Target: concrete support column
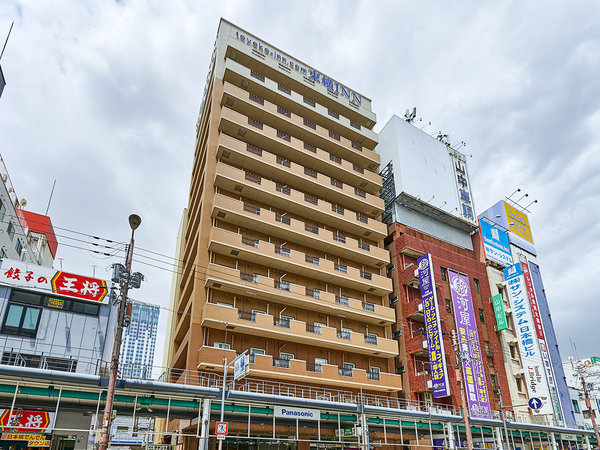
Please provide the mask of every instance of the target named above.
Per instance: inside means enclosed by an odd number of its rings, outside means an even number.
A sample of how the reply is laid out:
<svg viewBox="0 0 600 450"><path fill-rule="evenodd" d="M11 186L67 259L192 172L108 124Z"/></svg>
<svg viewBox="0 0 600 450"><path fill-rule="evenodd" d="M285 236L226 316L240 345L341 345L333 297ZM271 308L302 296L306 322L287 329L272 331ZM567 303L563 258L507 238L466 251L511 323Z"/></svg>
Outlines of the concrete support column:
<svg viewBox="0 0 600 450"><path fill-rule="evenodd" d="M210 399L204 399L203 402L202 423L200 437L199 441L198 450L207 450L208 448L209 433L210 413L211 402Z"/></svg>
<svg viewBox="0 0 600 450"><path fill-rule="evenodd" d="M455 441L454 436L453 427L451 422L447 422L449 423L446 423L448 438L448 448L451 450L455 450Z"/></svg>

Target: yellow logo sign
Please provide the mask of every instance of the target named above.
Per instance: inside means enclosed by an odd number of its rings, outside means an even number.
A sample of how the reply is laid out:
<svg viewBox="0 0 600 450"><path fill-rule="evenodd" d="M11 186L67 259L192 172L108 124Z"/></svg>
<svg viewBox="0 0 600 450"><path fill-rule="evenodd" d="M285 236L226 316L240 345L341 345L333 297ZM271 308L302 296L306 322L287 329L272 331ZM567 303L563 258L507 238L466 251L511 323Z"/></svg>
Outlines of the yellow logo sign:
<svg viewBox="0 0 600 450"><path fill-rule="evenodd" d="M512 232L533 244L533 240L529 224L528 217L522 212L511 206L506 203L504 205L507 217L509 231Z"/></svg>

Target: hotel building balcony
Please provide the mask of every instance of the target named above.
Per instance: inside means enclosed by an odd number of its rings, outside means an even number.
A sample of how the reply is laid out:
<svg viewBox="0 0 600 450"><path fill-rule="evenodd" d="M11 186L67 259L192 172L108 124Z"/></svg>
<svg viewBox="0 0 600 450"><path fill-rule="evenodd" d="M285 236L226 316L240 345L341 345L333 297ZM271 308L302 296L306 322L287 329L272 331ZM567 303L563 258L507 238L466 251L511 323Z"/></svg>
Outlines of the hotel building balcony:
<svg viewBox="0 0 600 450"><path fill-rule="evenodd" d="M295 306L326 314L335 315L344 314L348 319L360 321L361 323L382 325L395 323L395 309L384 306L365 302L361 300L337 295L331 292L319 291L307 291L305 286L284 282L267 277L253 274L249 276L236 269L210 263L205 278L205 286L243 296L252 295L265 300L269 300L279 304Z"/></svg>
<svg viewBox="0 0 600 450"><path fill-rule="evenodd" d="M337 207L335 204L318 198L310 194L295 190L265 178L253 176L247 176L247 172L220 162L217 166L214 184L218 187L231 192L235 192L255 200L304 217L310 217L319 222L331 224L331 226L354 235L363 236L375 241L383 240L387 232L386 225L361 213Z"/></svg>
<svg viewBox="0 0 600 450"><path fill-rule="evenodd" d="M302 221L283 216L264 208L259 208L254 206L224 195L216 194L211 217L233 224L257 231L271 236L296 242L310 248L318 248L327 253L352 260L356 262L370 266L381 266L389 262L389 253L386 249L364 243L350 237L343 236L333 231L311 226Z"/></svg>
<svg viewBox="0 0 600 450"><path fill-rule="evenodd" d="M297 320L276 318L271 315L239 310L235 308L212 303L206 303L204 310L202 325L210 328L233 331L240 334L256 336L279 340L323 347L330 349L368 355L374 355L384 357L392 357L398 354L398 344L396 340L354 332L339 330L335 328L322 325L318 326Z"/></svg>
<svg viewBox="0 0 600 450"><path fill-rule="evenodd" d="M304 166L291 161L284 157L271 153L260 148L221 133L219 140L218 156L224 161L233 164L260 175L275 179L279 182L330 200L347 208L359 211L367 211L376 216L380 215L384 209L384 202L379 196L368 193L362 189L343 182L337 178L321 173L314 169L314 165Z"/></svg>
<svg viewBox="0 0 600 450"><path fill-rule="evenodd" d="M395 392L402 390L401 376L387 373L373 373L363 369L346 369L330 364L316 364L297 359L281 360L269 355L250 355L248 377L257 377L297 383L316 384L320 385L353 389L366 389L370 391ZM198 370L214 370L221 374L223 370L222 362L214 364L204 361L222 361L225 356L229 362L236 356L236 351L204 346L199 349L198 362L199 360Z"/></svg>
<svg viewBox="0 0 600 450"><path fill-rule="evenodd" d="M274 244L253 239L249 239L240 234L213 227L210 232L209 243L209 251L228 256L233 256L239 259L324 281L380 296L387 295L392 289L392 279L368 272L364 272L357 268L346 266L339 266L330 260L310 256L298 251L290 250L286 252L277 252Z"/></svg>

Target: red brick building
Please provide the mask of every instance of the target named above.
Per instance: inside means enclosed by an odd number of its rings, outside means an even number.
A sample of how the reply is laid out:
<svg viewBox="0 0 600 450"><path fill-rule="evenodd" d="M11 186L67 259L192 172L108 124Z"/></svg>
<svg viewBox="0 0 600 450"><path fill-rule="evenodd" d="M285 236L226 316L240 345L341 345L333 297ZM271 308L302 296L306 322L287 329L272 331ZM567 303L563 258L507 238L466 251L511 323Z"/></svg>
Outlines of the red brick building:
<svg viewBox="0 0 600 450"><path fill-rule="evenodd" d="M448 277L448 269L468 275L473 301L479 338L486 374L491 410L500 410L498 387L504 399L510 398L500 343L495 327L495 315L490 301L491 295L485 264L480 256L479 236L476 232L472 237L474 251L458 247L395 222L389 226L385 244L391 255L391 262L388 266L388 276L393 280L393 292L390 296L390 305L396 309L397 320L393 335L399 340L400 354L396 362L396 372L403 375L403 395L410 401L445 403L460 407L460 395L454 369L456 362L450 332L456 329ZM417 259L429 252L432 257L446 358L450 382L451 396L443 398L433 399L430 384L429 363L418 278L415 273Z"/></svg>

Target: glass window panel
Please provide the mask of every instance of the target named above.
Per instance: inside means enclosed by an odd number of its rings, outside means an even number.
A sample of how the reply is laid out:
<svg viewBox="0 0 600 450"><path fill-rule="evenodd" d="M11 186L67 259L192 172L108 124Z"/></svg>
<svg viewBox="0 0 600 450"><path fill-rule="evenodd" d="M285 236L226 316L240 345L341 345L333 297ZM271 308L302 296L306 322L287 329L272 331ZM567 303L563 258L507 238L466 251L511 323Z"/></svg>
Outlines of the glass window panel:
<svg viewBox="0 0 600 450"><path fill-rule="evenodd" d="M19 327L24 307L19 305L10 305L6 317L5 326L10 327Z"/></svg>
<svg viewBox="0 0 600 450"><path fill-rule="evenodd" d="M23 303L38 305L41 303L42 295L29 292L17 291L16 290L12 292L11 300Z"/></svg>
<svg viewBox="0 0 600 450"><path fill-rule="evenodd" d="M36 308L28 308L25 312L22 329L27 330L35 330L37 326L38 320L41 310Z"/></svg>

